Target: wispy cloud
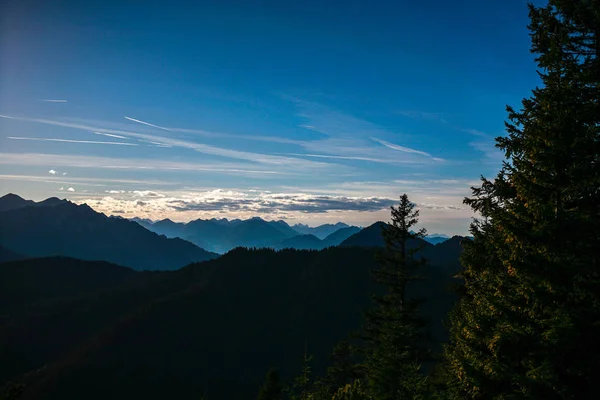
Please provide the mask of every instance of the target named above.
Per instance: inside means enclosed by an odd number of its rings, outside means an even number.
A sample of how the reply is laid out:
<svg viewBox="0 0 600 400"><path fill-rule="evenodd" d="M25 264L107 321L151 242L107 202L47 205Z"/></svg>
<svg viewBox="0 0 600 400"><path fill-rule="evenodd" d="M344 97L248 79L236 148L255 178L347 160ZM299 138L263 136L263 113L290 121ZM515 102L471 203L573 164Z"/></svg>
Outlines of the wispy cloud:
<svg viewBox="0 0 600 400"><path fill-rule="evenodd" d="M496 141L494 136L479 130L470 128L461 128L462 131L477 137L477 139L469 143L469 146L484 154L484 162L488 164L494 164L500 167L505 157L504 153L500 149L496 147Z"/></svg>
<svg viewBox="0 0 600 400"><path fill-rule="evenodd" d="M160 126L147 122L137 119L125 116L124 118L130 121L145 125L160 129L167 131L170 131L170 129L165 127Z"/></svg>
<svg viewBox="0 0 600 400"><path fill-rule="evenodd" d="M69 192L75 192L75 189L72 187L70 187L66 190Z"/></svg>
<svg viewBox="0 0 600 400"><path fill-rule="evenodd" d="M21 137L14 137L10 136L12 137L7 137L7 139L18 140L41 141L59 142L70 143L93 144L110 145L133 146L138 146L138 144L119 142L92 141L80 140L63 139L55 138L43 138Z"/></svg>
<svg viewBox="0 0 600 400"><path fill-rule="evenodd" d="M401 139L410 141L411 136L390 131L372 122L334 110L326 106L293 98L292 102L298 107L299 111L297 115L306 121L301 127L326 135L327 137L305 142L301 144L309 154L307 157L337 158L341 160L346 159L352 159L372 162L394 164L425 164L443 160L426 152L390 143L387 138ZM386 149L378 148L373 142L383 145ZM405 153L405 156L398 156L398 151Z"/></svg>
<svg viewBox="0 0 600 400"><path fill-rule="evenodd" d="M97 135L101 135L105 136L110 137L121 139L127 139L127 137L119 135L112 134L106 133L97 132L93 131L92 133L96 134Z"/></svg>
<svg viewBox="0 0 600 400"><path fill-rule="evenodd" d="M459 130L461 130L472 135L482 137L489 137L491 136L479 130L470 128L462 128Z"/></svg>
<svg viewBox="0 0 600 400"><path fill-rule="evenodd" d="M494 164L500 167L502 162L505 158L504 154L499 148L495 147L496 143L494 139L490 137L485 137L480 140L474 141L469 143L469 146L484 154L484 161L489 164Z"/></svg>
<svg viewBox="0 0 600 400"><path fill-rule="evenodd" d="M390 161L374 158L355 156L327 155L329 154L312 154L290 153L285 153L285 154L293 156L305 157L318 158L332 159L351 160L356 160L374 162L380 162L387 163Z"/></svg>
<svg viewBox="0 0 600 400"><path fill-rule="evenodd" d="M463 207L451 205L444 205L425 203L419 203L418 206L424 208L436 210L462 210L465 208Z"/></svg>
<svg viewBox="0 0 600 400"><path fill-rule="evenodd" d="M398 145L388 142L384 140L373 137L371 137L372 140L378 143L391 149L407 153L417 154L422 155L428 157L433 157L429 153L409 148Z"/></svg>
<svg viewBox="0 0 600 400"><path fill-rule="evenodd" d="M295 158L277 156L269 154L251 152L219 147L192 141L135 132L103 128L82 124L67 122L35 118L12 117L3 115L0 115L1 118L6 118L23 121L33 122L82 130L95 132L115 134L156 142L163 146L169 146L187 148L202 153L217 156L249 161L254 163L261 164L276 165L280 168L288 168L296 170L300 168L313 170L317 169L321 171L332 166L331 164ZM30 140L39 140L70 141L65 139L55 139L29 138ZM123 145L136 145L131 143L120 144ZM101 143L118 143L116 142L98 142ZM27 137L21 140L27 140ZM11 137L15 139L20 138Z"/></svg>
<svg viewBox="0 0 600 400"><path fill-rule="evenodd" d="M204 130L173 127L169 127L168 129L173 132L190 133L205 137L224 138L239 139L241 140L258 141L287 144L302 145L304 141L286 138L278 136L251 135L241 134L235 134L219 132L212 132Z"/></svg>
<svg viewBox="0 0 600 400"><path fill-rule="evenodd" d="M38 101L44 102L57 103L67 103L67 100L61 99L42 99Z"/></svg>
<svg viewBox="0 0 600 400"><path fill-rule="evenodd" d="M131 158L115 158L107 157L36 153L0 153L0 165L45 166L49 164L62 167L68 167L100 169L135 170L186 171L204 171L216 174L249 175L261 177L310 174L310 171L300 171L278 170L256 166L249 168L246 164L226 162L194 162L155 160L149 163L147 159Z"/></svg>
<svg viewBox="0 0 600 400"><path fill-rule="evenodd" d="M136 186L141 185L162 186L177 185L170 181L144 180L110 178L90 178L86 177L70 178L64 178L43 176L27 175L22 175L0 174L0 180L32 182L51 183L56 183L66 185L77 185L75 184L97 187L104 187L117 184L121 185Z"/></svg>
<svg viewBox="0 0 600 400"><path fill-rule="evenodd" d="M50 174L54 175L58 172L56 171L52 169L47 172Z"/></svg>

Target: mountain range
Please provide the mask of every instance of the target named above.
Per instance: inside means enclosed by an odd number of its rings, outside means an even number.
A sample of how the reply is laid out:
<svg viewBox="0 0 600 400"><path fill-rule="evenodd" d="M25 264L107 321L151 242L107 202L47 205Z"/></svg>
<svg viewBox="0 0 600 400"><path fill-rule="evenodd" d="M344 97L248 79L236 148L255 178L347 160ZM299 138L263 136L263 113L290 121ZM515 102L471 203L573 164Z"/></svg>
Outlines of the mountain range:
<svg viewBox="0 0 600 400"><path fill-rule="evenodd" d="M217 254L209 252L189 242L179 239L170 239L147 230L138 224L129 220L110 218L95 211L85 204L80 205L53 197L37 203L22 199L18 196L11 194L0 198L0 242L0 244L11 252L31 257L59 255L88 260L104 260L139 270L146 269L176 269L191 263L215 258Z"/></svg>
<svg viewBox="0 0 600 400"><path fill-rule="evenodd" d="M51 198L38 202L24 199L14 194L8 194L0 199L0 261L10 261L24 258L60 255L86 260L103 260L137 269L176 269L193 262L206 260L227 252L236 247L258 248L319 250L336 246L382 247L384 243L380 233L385 222L378 222L363 229L342 223L320 225L315 227L299 224L291 226L284 221L266 221L258 217L245 220L235 219L198 219L184 224L167 219L154 222L148 219L111 217L96 212L84 204L78 205L63 199ZM433 235L423 240L436 244L448 239L442 235Z"/></svg>
<svg viewBox="0 0 600 400"><path fill-rule="evenodd" d="M371 295L382 290L368 277L375 264L375 250L385 244L381 234L387 223L377 222L363 229L343 224L329 224L301 233L283 221L211 219L179 223L168 220L156 221L110 217L82 205L55 198L34 202L12 195L0 197L0 360L0 391L11 381L22 382L26 388L21 400L59 397L63 399L200 398L204 393L213 399L252 398L269 367L277 367L286 381L300 372L305 348L314 356L314 373L322 373L333 345L361 327L362 311L371 307ZM438 353L448 336L442 321L456 298L451 290L460 267L459 259L465 237L455 236L435 245L419 238L408 243L429 261L421 272L426 279L410 287L415 296L428 299L420 308L430 327L431 348ZM230 250L221 256L175 236L180 235L223 251L232 246L250 247Z"/></svg>
<svg viewBox="0 0 600 400"><path fill-rule="evenodd" d="M318 250L329 247L338 245L344 240L360 230L360 228L342 223L322 225L315 227L299 224L291 226L282 220L274 221L266 221L258 217L245 220L235 219L199 219L184 223L175 222L169 219L165 219L154 222L137 218L133 220L147 229L171 238L177 237L191 242L207 250L221 254L237 247L252 247L281 249L285 248L308 249Z"/></svg>

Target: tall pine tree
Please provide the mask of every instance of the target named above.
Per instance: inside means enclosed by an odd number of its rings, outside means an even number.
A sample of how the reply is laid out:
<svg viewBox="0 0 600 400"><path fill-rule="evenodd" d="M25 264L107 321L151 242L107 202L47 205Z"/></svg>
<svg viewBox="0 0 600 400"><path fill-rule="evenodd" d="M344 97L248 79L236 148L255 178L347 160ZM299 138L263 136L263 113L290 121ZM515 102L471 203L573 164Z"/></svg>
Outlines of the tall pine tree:
<svg viewBox="0 0 600 400"><path fill-rule="evenodd" d="M483 217L471 225L474 241L467 244L463 255L465 294L451 316L451 340L446 352L452 395L461 399L586 399L596 397L595 381L600 375L600 267L598 257L600 245L600 97L598 85L600 78L600 0L550 0L546 7L530 7L532 50L535 54L544 87L534 89L532 98L524 99L520 112L508 107L507 137L497 138L497 146L505 152L506 159L496 179L492 181L483 178L481 187L473 188L473 197L464 201Z"/></svg>
<svg viewBox="0 0 600 400"><path fill-rule="evenodd" d="M386 247L377 255L381 267L373 271L375 280L387 288L385 295L374 296L376 307L366 314L366 322L364 327L366 343L364 350L365 361L364 366L366 390L373 400L414 399L424 392L426 379L421 370L421 364L426 354L422 347L424 322L418 313L419 301L408 296L407 291L410 282L417 278L417 271L424 261L417 259L417 253L420 249L420 240L426 234L424 229L416 233L411 230L418 222L419 211L414 206L405 193L400 199L398 207L391 207L391 223L384 228L382 233Z"/></svg>

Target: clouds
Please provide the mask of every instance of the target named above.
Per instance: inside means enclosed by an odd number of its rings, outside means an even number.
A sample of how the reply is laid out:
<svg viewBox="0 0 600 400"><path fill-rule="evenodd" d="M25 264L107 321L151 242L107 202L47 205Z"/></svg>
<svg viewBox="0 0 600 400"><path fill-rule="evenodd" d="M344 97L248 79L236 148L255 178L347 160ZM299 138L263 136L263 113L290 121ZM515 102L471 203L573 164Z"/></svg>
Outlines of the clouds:
<svg viewBox="0 0 600 400"><path fill-rule="evenodd" d="M67 103L67 100L61 99L41 99L40 102L57 103Z"/></svg>
<svg viewBox="0 0 600 400"><path fill-rule="evenodd" d="M496 165L500 169L502 162L505 158L505 154L500 149L496 147L496 141L494 137L478 130L474 129L464 129L464 131L478 138L477 139L469 143L469 146L478 151L483 153L484 157L483 161L488 164Z"/></svg>
<svg viewBox="0 0 600 400"><path fill-rule="evenodd" d="M315 214L339 211L348 211L367 212L385 210L395 203L395 199L371 196L367 197L337 196L303 193L274 193L250 191L238 191L218 189L210 191L189 193L163 193L148 190L136 191L110 190L105 192L112 196L104 196L99 199L81 199L80 202L89 202L102 210L111 210L115 209L132 210L142 207L147 207L149 213L162 212L212 212L219 211L257 214L283 214L304 213Z"/></svg>
<svg viewBox="0 0 600 400"><path fill-rule="evenodd" d="M97 134L95 135L100 135L114 138L123 139L127 139L127 137L119 135L112 134L106 133L97 132L93 131L92 133Z"/></svg>
<svg viewBox="0 0 600 400"><path fill-rule="evenodd" d="M75 189L72 187L70 187L66 190L69 192L75 192Z"/></svg>
<svg viewBox="0 0 600 400"><path fill-rule="evenodd" d="M419 203L418 206L423 208L435 210L462 210L465 208L461 207L452 205L444 205L425 203Z"/></svg>
<svg viewBox="0 0 600 400"><path fill-rule="evenodd" d="M152 160L137 158L117 158L93 156L47 154L43 153L0 153L0 165L13 165L36 166L54 165L64 167L116 170L168 171L207 172L216 175L231 175L252 176L256 178L267 178L277 176L311 174L306 170L287 170L283 168L272 168L267 166L253 165L251 169L245 164L230 162L206 162L198 161L194 162L159 160Z"/></svg>
<svg viewBox="0 0 600 400"><path fill-rule="evenodd" d="M208 155L239 160L256 165L257 164L276 166L279 170L286 168L296 170L301 169L322 170L333 167L329 163L312 161L299 158L285 157L264 153L258 153L216 146L184 139L137 132L104 128L87 124L58 121L45 119L15 117L0 115L0 118L4 118L21 121L38 123L106 134L120 135L129 138L134 138L152 143L160 147L174 147L188 149ZM50 138L14 137L9 137L10 139L17 140L48 141L78 143L108 144L126 146L139 146L135 143L117 142L83 141L79 140Z"/></svg>
<svg viewBox="0 0 600 400"><path fill-rule="evenodd" d="M170 129L156 125L143 121L129 117L125 116L124 118L130 121L145 125L159 129L170 131Z"/></svg>
<svg viewBox="0 0 600 400"><path fill-rule="evenodd" d="M49 174L54 175L58 172L52 169L48 171Z"/></svg>
<svg viewBox="0 0 600 400"><path fill-rule="evenodd" d="M332 160L353 160L381 164L408 164L423 165L443 161L441 158L433 156L427 152L395 144L383 138L391 138L395 140L414 141L416 137L391 131L374 123L343 113L320 104L293 99L293 102L299 110L298 117L306 121L298 126L322 135L313 140L300 143L307 152L304 157L315 157L328 158ZM374 142L385 147L375 146ZM400 156L398 152L405 153Z"/></svg>
<svg viewBox="0 0 600 400"><path fill-rule="evenodd" d="M462 197L469 194L461 179L447 179L446 170L439 176L440 166L451 165L436 155L426 135L411 135L390 125L383 126L329 107L296 99L292 101L291 115L284 116L286 129L261 132L262 124L223 133L187 127L162 126L150 114L109 121L98 121L87 119L53 119L0 116L9 119L3 126L32 123L10 139L24 144L12 143L0 157L0 165L6 173L0 179L13 181L15 187L28 181L30 186L72 189L68 197L81 201L92 200L97 203L94 207L103 212L117 211L138 216L190 219L203 215L211 218L216 212L223 216L277 216L305 221L335 219L349 221L352 215L361 224L388 217L390 205L394 204L399 194L407 192L416 203L421 205L426 215L467 215L461 205ZM16 175L14 171L47 171L50 165L55 172L40 176ZM419 181L408 176L417 171L428 178ZM62 170L69 170L69 177L61 176ZM41 150L38 142L49 144ZM416 118L435 118L431 116L410 116ZM210 189L223 188L216 192Z"/></svg>
<svg viewBox="0 0 600 400"><path fill-rule="evenodd" d="M378 143L391 149L407 153L409 153L421 155L428 157L433 157L429 153L409 148L394 144L388 142L374 137L371 137L372 140Z"/></svg>
<svg viewBox="0 0 600 400"><path fill-rule="evenodd" d="M92 144L110 145L131 146L139 146L138 144L121 142L92 141L82 140L77 140L54 138L49 138L27 137L16 137L10 136L6 139L17 140L42 141L57 142L69 143Z"/></svg>

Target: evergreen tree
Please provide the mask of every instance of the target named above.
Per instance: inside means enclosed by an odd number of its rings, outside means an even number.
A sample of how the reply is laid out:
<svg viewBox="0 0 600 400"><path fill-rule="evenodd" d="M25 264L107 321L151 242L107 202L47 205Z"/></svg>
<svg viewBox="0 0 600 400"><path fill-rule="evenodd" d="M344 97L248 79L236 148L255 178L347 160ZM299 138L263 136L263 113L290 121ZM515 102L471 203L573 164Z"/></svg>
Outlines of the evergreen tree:
<svg viewBox="0 0 600 400"><path fill-rule="evenodd" d="M265 380L260 390L256 400L282 400L282 387L279 380L279 377L275 369L271 368L267 373Z"/></svg>
<svg viewBox="0 0 600 400"><path fill-rule="evenodd" d="M356 352L352 345L347 341L341 341L335 345L331 358L331 364L327 369L325 376L315 383L315 390L316 398L321 399L321 398L329 400L339 389L352 384L361 376L360 368L356 362Z"/></svg>
<svg viewBox="0 0 600 400"><path fill-rule="evenodd" d="M600 37L600 0L550 0L546 7L530 7L532 50L535 54L544 87L535 89L531 98L523 99L521 112L508 107L507 137L497 138L497 146L505 152L506 159L495 180L482 179L481 187L473 188L473 197L464 201L483 217L471 225L474 241L465 243L463 258L465 294L451 316L451 341L446 350L450 388L455 399L586 399L594 397L594 379L600 376L600 269L597 255L600 242L600 97L598 85L600 78Z"/></svg>
<svg viewBox="0 0 600 400"><path fill-rule="evenodd" d="M376 400L419 398L425 388L425 377L421 371L421 362L425 359L426 353L422 348L423 332L423 321L418 314L418 301L407 296L407 289L411 281L417 278L416 272L425 260L417 260L416 255L420 249L419 240L426 235L424 229L415 233L410 229L418 223L419 210L415 210L415 206L405 193L400 199L398 207L391 207L391 223L384 227L382 233L385 243L385 249L378 253L379 268L373 270L374 280L388 288L386 294L379 296L373 296L376 308L366 313L365 334L364 361L365 382L369 394Z"/></svg>
<svg viewBox="0 0 600 400"><path fill-rule="evenodd" d="M310 363L313 358L308 352L306 345L303 360L302 371L300 375L294 378L292 385L287 390L290 400L316 400L316 394L314 390L312 378L312 369Z"/></svg>

